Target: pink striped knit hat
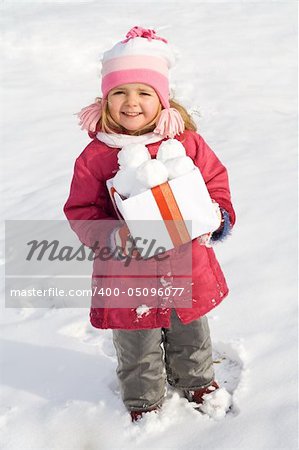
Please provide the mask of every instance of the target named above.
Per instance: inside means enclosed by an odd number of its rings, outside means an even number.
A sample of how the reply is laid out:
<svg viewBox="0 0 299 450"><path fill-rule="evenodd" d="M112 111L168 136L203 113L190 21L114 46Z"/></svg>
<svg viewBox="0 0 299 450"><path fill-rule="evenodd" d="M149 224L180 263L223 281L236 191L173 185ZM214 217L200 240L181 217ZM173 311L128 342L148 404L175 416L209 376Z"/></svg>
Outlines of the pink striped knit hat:
<svg viewBox="0 0 299 450"><path fill-rule="evenodd" d="M149 85L154 88L160 99L163 109L158 118L154 132L165 137L172 137L184 131L184 122L178 111L174 108L170 108L169 99L169 82L168 73L170 68L174 66L175 59L173 53L168 44L166 39L157 36L155 31L135 26L127 33L126 38L104 53L102 63L102 102L97 102L82 109L78 116L79 116L81 128L90 131L96 131L96 125L101 116L102 109L104 105L110 90L122 84L133 83L141 83Z"/></svg>

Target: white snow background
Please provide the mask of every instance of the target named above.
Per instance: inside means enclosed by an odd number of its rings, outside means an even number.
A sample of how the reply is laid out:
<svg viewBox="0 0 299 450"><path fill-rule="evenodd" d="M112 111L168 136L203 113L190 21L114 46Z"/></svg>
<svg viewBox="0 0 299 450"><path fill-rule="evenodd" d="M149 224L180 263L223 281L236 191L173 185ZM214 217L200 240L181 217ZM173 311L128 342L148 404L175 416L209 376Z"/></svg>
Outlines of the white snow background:
<svg viewBox="0 0 299 450"><path fill-rule="evenodd" d="M296 61L297 5L295 1L178 2L141 2L1 2L1 80L1 113L2 217L6 219L64 219L62 208L67 197L75 159L90 140L78 126L74 113L93 101L99 93L100 54L117 41L134 25L154 28L176 48L179 58L172 80L176 98L201 116L196 115L199 131L229 170L232 197L237 214L237 221L233 234L226 242L215 247L231 290L229 297L208 315L214 347L215 365L218 381L232 393L234 406L224 419L216 421L195 411L176 391L169 389L163 409L159 414L149 414L140 423L132 424L120 398L115 371L116 359L110 331L96 330L89 325L88 309L5 309L3 286L1 308L1 372L0 435L1 449L10 450L93 450L146 448L179 450L212 449L297 449L297 308L296 207L297 203L296 164L297 123L296 110Z"/></svg>

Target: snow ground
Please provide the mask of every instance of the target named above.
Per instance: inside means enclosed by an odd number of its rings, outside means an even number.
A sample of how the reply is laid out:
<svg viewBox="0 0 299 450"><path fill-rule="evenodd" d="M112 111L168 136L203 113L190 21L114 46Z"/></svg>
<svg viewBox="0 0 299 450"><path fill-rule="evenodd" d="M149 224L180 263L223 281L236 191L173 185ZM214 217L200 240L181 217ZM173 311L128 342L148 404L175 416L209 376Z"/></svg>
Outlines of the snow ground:
<svg viewBox="0 0 299 450"><path fill-rule="evenodd" d="M2 81L1 94L2 116L1 139L3 169L2 176L2 216L6 219L63 219L62 207L67 196L75 158L90 140L77 126L73 114L98 96L99 54L111 46L136 24L157 29L176 47L180 59L173 75L173 85L178 99L196 113L200 132L228 168L235 207L238 220L233 234L225 244L217 245L216 252L221 262L231 290L229 298L209 314L217 377L233 396L233 408L223 421L215 421L198 413L176 392L170 389L161 414L147 416L141 423L132 425L120 399L115 372L116 362L110 331L95 330L88 324L88 309L5 309L3 287L1 309L1 376L2 386L0 416L2 448L6 450L28 449L79 450L150 448L179 450L192 449L284 449L297 449L297 312L296 203L297 197L296 168L297 121L296 61L297 3L292 1L178 2L137 2L2 2Z"/></svg>

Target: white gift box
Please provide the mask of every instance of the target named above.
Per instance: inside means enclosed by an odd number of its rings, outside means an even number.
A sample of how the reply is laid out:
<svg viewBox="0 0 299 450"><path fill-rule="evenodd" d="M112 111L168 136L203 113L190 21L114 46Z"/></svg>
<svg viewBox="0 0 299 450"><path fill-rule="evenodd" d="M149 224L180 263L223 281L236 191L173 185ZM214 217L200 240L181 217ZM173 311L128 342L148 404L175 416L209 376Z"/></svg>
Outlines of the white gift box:
<svg viewBox="0 0 299 450"><path fill-rule="evenodd" d="M107 187L115 208L120 218L124 219L136 243L142 258L148 258L160 252L171 249L188 242L206 233L215 231L219 226L219 219L199 169L195 167L192 171L185 175L178 177L142 193L129 198L123 199L113 187L113 178L107 181Z"/></svg>

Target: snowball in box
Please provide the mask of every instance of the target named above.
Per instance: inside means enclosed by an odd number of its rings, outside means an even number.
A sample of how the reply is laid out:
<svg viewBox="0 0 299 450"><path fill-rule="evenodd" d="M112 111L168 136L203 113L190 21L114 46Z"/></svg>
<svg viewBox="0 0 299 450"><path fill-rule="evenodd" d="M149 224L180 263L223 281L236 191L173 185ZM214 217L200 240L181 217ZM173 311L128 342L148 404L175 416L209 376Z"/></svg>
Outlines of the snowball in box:
<svg viewBox="0 0 299 450"><path fill-rule="evenodd" d="M167 141L163 141L159 147L157 154L157 159L163 162L173 158L184 156L186 155L186 152L184 147L181 142L175 139L168 139Z"/></svg>
<svg viewBox="0 0 299 450"><path fill-rule="evenodd" d="M146 146L142 144L126 144L118 154L118 161L120 168L132 168L130 169L136 168L146 161L152 159Z"/></svg>
<svg viewBox="0 0 299 450"><path fill-rule="evenodd" d="M187 232L183 232L185 243L205 233L215 231L219 226L219 219L216 212L201 174L198 168L194 167L192 171L185 175L183 175L132 197L123 200L113 187L113 179L107 180L107 187L114 205L117 210L126 222L131 234L137 241L138 248L142 249L141 256L148 257L154 256L159 247L169 250L177 246L170 224L178 224L178 229L182 229L181 224L185 226ZM164 212L165 208L171 211L179 211L181 217L184 221L173 220L165 220L165 216Z"/></svg>
<svg viewBox="0 0 299 450"><path fill-rule="evenodd" d="M113 182L114 186L118 193L126 197L129 197L136 184L136 175L134 170L130 169L126 169L122 170L119 170L116 174Z"/></svg>
<svg viewBox="0 0 299 450"><path fill-rule="evenodd" d="M147 188L151 188L167 181L168 177L168 172L166 168L162 162L156 159L151 160L147 161L142 164L137 168L136 173L136 179L141 183Z"/></svg>
<svg viewBox="0 0 299 450"><path fill-rule="evenodd" d="M170 180L182 175L186 174L192 171L194 167L194 166L193 162L191 158L187 156L180 156L175 158L169 159L164 162L164 164L168 172L168 179Z"/></svg>

